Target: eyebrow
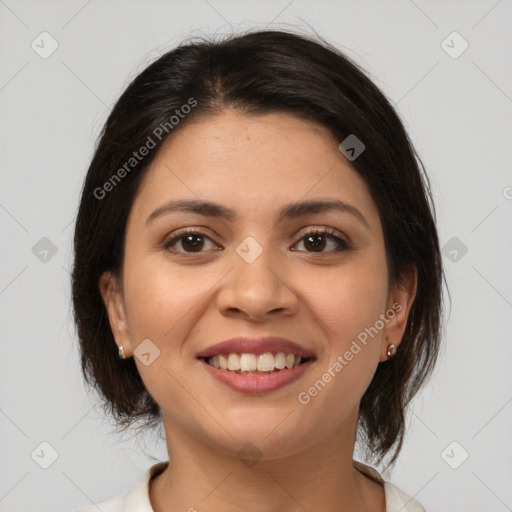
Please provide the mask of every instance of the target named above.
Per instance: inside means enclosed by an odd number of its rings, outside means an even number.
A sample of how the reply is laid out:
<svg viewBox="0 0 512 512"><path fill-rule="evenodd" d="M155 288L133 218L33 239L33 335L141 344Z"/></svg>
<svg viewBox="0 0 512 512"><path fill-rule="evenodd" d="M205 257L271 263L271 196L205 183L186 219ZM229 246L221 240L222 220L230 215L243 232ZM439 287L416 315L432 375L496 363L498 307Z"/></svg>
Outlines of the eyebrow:
<svg viewBox="0 0 512 512"><path fill-rule="evenodd" d="M286 205L279 210L277 217L277 223L287 219L293 219L308 215L312 215L335 211L351 214L367 228L371 231L370 225L362 213L354 206L339 200L309 200L311 201L296 202ZM188 200L173 200L157 208L150 214L146 220L146 225L162 215L176 212L191 213L231 221L235 220L237 216L235 211L219 204L208 201L190 199Z"/></svg>

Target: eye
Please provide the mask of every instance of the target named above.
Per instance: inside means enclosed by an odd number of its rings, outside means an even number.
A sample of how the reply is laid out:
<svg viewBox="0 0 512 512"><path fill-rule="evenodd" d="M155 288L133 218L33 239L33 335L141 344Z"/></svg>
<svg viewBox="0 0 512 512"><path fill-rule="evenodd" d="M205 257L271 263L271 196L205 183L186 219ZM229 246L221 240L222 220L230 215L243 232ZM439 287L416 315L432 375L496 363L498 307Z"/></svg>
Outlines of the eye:
<svg viewBox="0 0 512 512"><path fill-rule="evenodd" d="M348 250L351 248L350 244L345 240L335 235L335 231L331 228L316 228L303 234L299 242L303 242L305 247L309 246L313 250L308 252L322 253L329 240L334 244L334 251L326 251L329 252L338 252Z"/></svg>
<svg viewBox="0 0 512 512"><path fill-rule="evenodd" d="M178 232L178 234L168 241L164 243L163 248L172 250L172 252L183 253L201 253L205 245L205 239L213 243L209 237L203 233L194 229L188 228ZM179 243L184 251L179 251L172 247Z"/></svg>
<svg viewBox="0 0 512 512"><path fill-rule="evenodd" d="M351 245L345 240L335 235L335 230L331 228L315 228L303 234L297 243L303 243L306 248L311 248L305 252L321 253L328 252L339 252L351 249ZM163 248L171 251L177 253L185 254L190 253L201 253L205 247L206 241L210 241L215 248L219 248L209 237L202 232L192 228L187 228L178 232L168 241L163 244ZM331 251L324 251L330 240L335 249ZM181 250L176 249L175 245L181 245Z"/></svg>

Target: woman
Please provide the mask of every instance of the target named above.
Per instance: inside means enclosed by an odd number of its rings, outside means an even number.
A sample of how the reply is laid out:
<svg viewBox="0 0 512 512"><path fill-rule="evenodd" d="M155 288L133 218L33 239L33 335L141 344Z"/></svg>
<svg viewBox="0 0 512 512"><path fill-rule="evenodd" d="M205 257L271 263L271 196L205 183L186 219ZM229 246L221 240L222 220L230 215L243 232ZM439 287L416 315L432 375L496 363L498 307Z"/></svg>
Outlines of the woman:
<svg viewBox="0 0 512 512"><path fill-rule="evenodd" d="M369 461L395 463L404 439L405 408L432 372L440 344L442 266L428 179L393 107L357 65L327 43L280 31L255 31L221 40L184 44L162 56L136 77L118 101L108 118L86 178L76 224L73 296L84 377L98 392L122 429L143 420L142 429L163 427L170 461L152 465L134 488L99 505L101 510L150 512L201 511L421 511L425 508L368 465L353 460L355 440Z"/></svg>

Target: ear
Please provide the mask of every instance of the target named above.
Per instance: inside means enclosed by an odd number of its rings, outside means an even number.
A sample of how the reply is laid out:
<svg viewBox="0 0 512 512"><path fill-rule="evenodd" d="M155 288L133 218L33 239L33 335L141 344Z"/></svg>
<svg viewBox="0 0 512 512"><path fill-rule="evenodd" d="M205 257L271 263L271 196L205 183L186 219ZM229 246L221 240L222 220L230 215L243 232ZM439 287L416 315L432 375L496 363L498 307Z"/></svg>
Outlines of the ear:
<svg viewBox="0 0 512 512"><path fill-rule="evenodd" d="M111 329L116 343L118 347L123 346L125 355L128 359L132 353L132 348L128 328L125 305L121 286L117 277L112 272L108 271L102 274L99 281L99 290L106 308Z"/></svg>
<svg viewBox="0 0 512 512"><path fill-rule="evenodd" d="M417 268L413 266L402 274L400 282L395 284L390 290L388 297L387 308L385 314L388 320L385 324L381 346L380 357L379 361L385 361L389 359L387 353L388 347L391 343L398 349L404 334L406 328L410 310L416 296L417 286Z"/></svg>

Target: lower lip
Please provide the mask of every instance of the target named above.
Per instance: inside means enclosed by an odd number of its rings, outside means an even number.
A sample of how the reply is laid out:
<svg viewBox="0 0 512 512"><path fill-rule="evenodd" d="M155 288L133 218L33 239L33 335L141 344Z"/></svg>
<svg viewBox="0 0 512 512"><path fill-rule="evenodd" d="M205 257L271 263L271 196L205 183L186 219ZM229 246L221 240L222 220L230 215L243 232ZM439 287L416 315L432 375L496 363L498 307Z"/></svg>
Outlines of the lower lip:
<svg viewBox="0 0 512 512"><path fill-rule="evenodd" d="M298 366L288 369L281 370L269 375L249 375L239 374L226 370L218 369L201 359L206 369L217 381L238 392L254 394L260 394L275 391L282 388L298 379L313 364L314 360L313 358Z"/></svg>

